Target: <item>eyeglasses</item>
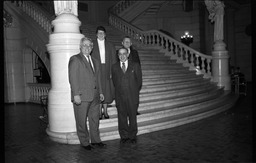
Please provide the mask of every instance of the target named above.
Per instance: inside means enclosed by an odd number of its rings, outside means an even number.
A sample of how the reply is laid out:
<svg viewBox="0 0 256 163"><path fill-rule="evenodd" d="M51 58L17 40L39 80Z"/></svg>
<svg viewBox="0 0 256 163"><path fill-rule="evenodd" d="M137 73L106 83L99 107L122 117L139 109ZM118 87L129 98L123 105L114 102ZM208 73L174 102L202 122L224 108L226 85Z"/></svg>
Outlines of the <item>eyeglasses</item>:
<svg viewBox="0 0 256 163"><path fill-rule="evenodd" d="M82 45L81 46L81 47L88 48L93 48L93 45L88 45L84 44Z"/></svg>

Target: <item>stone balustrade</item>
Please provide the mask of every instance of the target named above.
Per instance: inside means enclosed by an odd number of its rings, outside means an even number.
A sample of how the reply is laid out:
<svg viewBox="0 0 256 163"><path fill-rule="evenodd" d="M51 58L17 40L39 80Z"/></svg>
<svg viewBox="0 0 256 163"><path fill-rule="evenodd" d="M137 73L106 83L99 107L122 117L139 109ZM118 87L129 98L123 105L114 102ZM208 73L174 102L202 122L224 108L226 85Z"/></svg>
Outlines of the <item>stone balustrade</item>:
<svg viewBox="0 0 256 163"><path fill-rule="evenodd" d="M178 62L183 63L184 66L190 67L191 70L196 70L198 75L199 74L204 74L204 78L212 78L211 68L212 56L205 55L176 40L169 36L157 30L155 30L143 31L136 27L130 24L121 18L116 15L110 10L109 17L109 23L116 28L128 35L132 38L138 43L143 45L146 46L152 47L153 46L158 48L162 51L164 52L172 58L170 59L176 59L177 61Z"/></svg>
<svg viewBox="0 0 256 163"><path fill-rule="evenodd" d="M40 103L40 100L41 96L47 96L49 91L51 87L51 84L34 83L27 83L27 84L30 89L30 97L29 102L36 103Z"/></svg>
<svg viewBox="0 0 256 163"><path fill-rule="evenodd" d="M16 2L22 9L23 11L31 17L45 30L50 34L51 34L52 30L51 20L51 16L44 11L39 7L34 4L30 1L25 1L19 2L21 1L17 2Z"/></svg>

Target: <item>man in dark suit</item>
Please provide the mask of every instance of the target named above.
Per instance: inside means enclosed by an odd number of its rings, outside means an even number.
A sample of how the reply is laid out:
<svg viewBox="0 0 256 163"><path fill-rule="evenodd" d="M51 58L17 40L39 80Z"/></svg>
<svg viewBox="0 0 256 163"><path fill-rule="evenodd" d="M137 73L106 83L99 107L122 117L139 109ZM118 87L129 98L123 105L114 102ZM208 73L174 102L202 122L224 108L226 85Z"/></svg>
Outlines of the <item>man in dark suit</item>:
<svg viewBox="0 0 256 163"><path fill-rule="evenodd" d="M128 50L128 60L133 60L131 61L139 63L140 67L141 66L140 59L138 53L138 51L134 49L132 45L132 41L130 37L129 36L125 36L123 39L122 43L123 47L127 48ZM137 111L137 115L140 115L139 111L138 113Z"/></svg>
<svg viewBox="0 0 256 163"><path fill-rule="evenodd" d="M118 51L118 55L121 62L116 62L112 67L112 77L113 83L115 87L115 96L116 104L118 115L118 128L121 139L120 143L126 143L128 140L132 143L136 143L136 136L138 131L137 122L137 118L136 114L138 109L139 101L139 92L141 88L142 84L142 72L139 64L130 60L128 62L128 50L125 48L120 48ZM129 124L128 122L129 119Z"/></svg>
<svg viewBox="0 0 256 163"><path fill-rule="evenodd" d="M71 88L71 99L73 103L74 111L75 118L76 122L77 135L81 144L86 150L90 150L93 148L91 145L98 147L103 147L107 144L102 143L100 138L99 127L99 107L100 101L104 101L104 95L102 94L102 90L100 82L100 65L99 61L94 58L93 59L90 55L93 47L93 43L91 39L85 37L80 40L80 53L71 57L69 61L68 69L69 71L69 81ZM87 126L87 117L89 121L89 133ZM88 142L91 141L91 144Z"/></svg>
<svg viewBox="0 0 256 163"><path fill-rule="evenodd" d="M138 64L141 65L140 60L138 53L138 51L133 48L131 38L129 36L125 36L123 39L122 43L123 47L124 47L128 49L128 59L133 61L134 62L140 63Z"/></svg>

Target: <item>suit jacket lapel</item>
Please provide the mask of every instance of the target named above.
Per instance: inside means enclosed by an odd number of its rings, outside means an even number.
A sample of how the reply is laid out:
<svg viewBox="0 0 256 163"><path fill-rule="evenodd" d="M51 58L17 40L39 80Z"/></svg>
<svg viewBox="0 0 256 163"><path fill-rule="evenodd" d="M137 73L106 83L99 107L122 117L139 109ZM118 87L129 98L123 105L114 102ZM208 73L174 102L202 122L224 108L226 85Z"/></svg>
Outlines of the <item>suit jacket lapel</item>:
<svg viewBox="0 0 256 163"><path fill-rule="evenodd" d="M106 38L104 42L105 46L105 63L111 63L109 61L110 59L108 54L109 48L108 43L107 45Z"/></svg>
<svg viewBox="0 0 256 163"><path fill-rule="evenodd" d="M93 49L94 57L100 61L101 61L100 54L99 47L97 39L96 40L94 44L95 45Z"/></svg>
<svg viewBox="0 0 256 163"><path fill-rule="evenodd" d="M128 61L128 69L127 67L126 72L133 70L132 69L132 63L129 59Z"/></svg>
<svg viewBox="0 0 256 163"><path fill-rule="evenodd" d="M93 64L95 74L97 72L97 68L99 67L96 66L95 59L92 57L91 57Z"/></svg>
<svg viewBox="0 0 256 163"><path fill-rule="evenodd" d="M90 65L86 58L85 57L82 53L80 53L80 57L81 57L84 64L87 69L89 69L90 72L93 73L90 67ZM94 62L92 63L95 65ZM96 66L94 66L94 67L95 67Z"/></svg>

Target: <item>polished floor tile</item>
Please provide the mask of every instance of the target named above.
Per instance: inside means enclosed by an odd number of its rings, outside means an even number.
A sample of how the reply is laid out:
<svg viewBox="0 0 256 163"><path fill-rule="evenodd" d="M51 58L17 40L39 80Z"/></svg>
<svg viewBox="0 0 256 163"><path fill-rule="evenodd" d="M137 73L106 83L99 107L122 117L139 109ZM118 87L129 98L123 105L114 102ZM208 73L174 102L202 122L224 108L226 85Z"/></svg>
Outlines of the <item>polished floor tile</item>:
<svg viewBox="0 0 256 163"><path fill-rule="evenodd" d="M253 162L252 115L252 94L249 89L247 96L241 96L234 107L225 112L219 114L203 120L173 128L141 135L138 136L137 144L120 144L119 140L106 141L107 147L102 149L95 149L91 151L86 151L78 145L69 145L56 143L50 140L45 131L46 125L37 118L43 113L42 106L35 104L18 103L16 104L5 104L5 158L5 162L10 163L88 163L108 162L112 163L131 162L140 163L146 162L153 163L158 162L165 163L203 163L214 162L221 163L236 162L243 163L248 162Z"/></svg>

